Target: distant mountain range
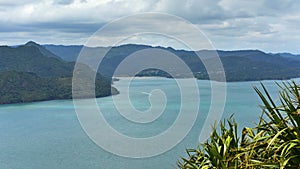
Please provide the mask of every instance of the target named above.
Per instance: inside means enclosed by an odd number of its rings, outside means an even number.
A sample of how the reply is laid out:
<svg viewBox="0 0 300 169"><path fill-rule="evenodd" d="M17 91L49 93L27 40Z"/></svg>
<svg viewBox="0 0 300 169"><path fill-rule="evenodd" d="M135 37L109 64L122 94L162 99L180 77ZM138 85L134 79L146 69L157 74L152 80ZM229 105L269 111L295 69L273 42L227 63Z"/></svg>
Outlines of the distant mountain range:
<svg viewBox="0 0 300 169"><path fill-rule="evenodd" d="M300 61L300 54L296 54L286 53L279 53L275 54L272 55L279 55L283 57L295 60Z"/></svg>
<svg viewBox="0 0 300 169"><path fill-rule="evenodd" d="M65 61L42 46L32 42L28 42L27 44L15 47L4 46L0 46L0 104L14 103L38 101L60 99L72 99L72 79L75 62L69 62ZM111 87L111 79L102 76L98 73L95 83L96 88L95 91L96 97L108 96L112 94L117 94L118 92L115 88ZM81 63L80 68L86 71L93 71L92 69Z"/></svg>
<svg viewBox="0 0 300 169"><path fill-rule="evenodd" d="M225 71L227 81L245 81L285 79L300 77L300 55L295 55L288 53L279 53L275 54L271 53L266 53L262 51L256 50L221 51L221 50L214 51L206 50L203 50L195 52L202 57L209 60L211 55L217 52L220 57L222 63ZM194 51L176 50L171 48L155 47L144 45L127 44L111 48L99 66L98 72L109 77L113 75L116 68L122 60L123 60L129 55L135 52L145 49L162 49L171 52L181 58L190 68L193 72L195 77L199 79L209 79L208 74L203 64ZM69 61L76 61L77 57L84 46L44 45L44 47L64 60ZM109 48L100 47L92 48L86 47L84 51L89 51L87 57L90 57L90 64L95 64L95 58L101 53L105 52ZM170 77L170 75L164 71L152 69L141 71L137 76L157 76ZM117 76L125 76L131 72L131 68L136 64L143 64L141 63L132 63L122 72L114 75ZM178 69L178 65L170 65L170 70ZM178 77L184 77L184 74L179 74ZM165 64L168 65L167 61Z"/></svg>
<svg viewBox="0 0 300 169"><path fill-rule="evenodd" d="M204 60L213 62L212 55L217 52L223 65L225 72L227 81L245 81L256 80L279 79L286 79L300 77L300 55L296 55L288 53L266 53L262 51L256 50L224 51L218 50L219 51L204 50L193 52L194 51L176 50L172 48L154 47L143 45L128 44L110 48L104 47L86 47L84 52L85 58L84 63L80 63L80 70L86 70L80 72L89 72L96 71L98 72L95 83L96 88L95 93L97 97L108 96L119 92L111 86L111 76L129 76L135 66L142 64L147 60L132 62L120 72L114 73L119 64L126 58L133 53L150 49L164 50L177 56L182 59L191 70L194 76L199 79L209 79L205 66L196 54L200 55ZM85 46L41 45L31 41L23 45L11 47L7 46L0 46L0 104L27 102L58 99L72 99L72 79L75 62L82 49ZM171 59L160 64L165 64L168 71L164 71L153 68L145 69L140 72L135 76L159 76L171 78L169 73L177 69L175 78L185 78L186 74L180 71L180 65L174 64ZM94 71L92 68L97 66L96 57L107 52L98 69ZM145 56L156 55L160 58L164 58L166 54L152 52L148 52ZM92 87L85 83L87 80L81 80L80 87L85 88ZM215 68L213 73L218 73L219 69ZM85 77L90 78L87 74ZM89 97L88 95L82 97Z"/></svg>

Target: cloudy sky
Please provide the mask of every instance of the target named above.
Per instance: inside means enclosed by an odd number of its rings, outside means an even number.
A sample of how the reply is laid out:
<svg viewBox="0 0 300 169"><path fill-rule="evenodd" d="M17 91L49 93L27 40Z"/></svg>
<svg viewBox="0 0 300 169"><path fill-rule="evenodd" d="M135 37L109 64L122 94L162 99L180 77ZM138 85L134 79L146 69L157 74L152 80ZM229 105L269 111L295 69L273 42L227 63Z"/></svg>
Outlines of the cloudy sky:
<svg viewBox="0 0 300 169"><path fill-rule="evenodd" d="M285 52L300 53L300 0L186 0L119 0L12 0L0 0L0 45L13 45L26 43L27 41L32 40L42 44L83 44L99 29L105 25L120 18L136 14L147 12L160 12L178 16L193 24L202 31L217 49L229 50L242 49L259 49L268 52ZM151 35L131 39L130 43L148 43L154 45L170 46L177 47L172 42L163 40L159 41L157 37ZM124 28L130 26L125 23L113 29L114 32L124 32ZM163 30L171 28L157 21L156 28ZM158 18L151 18L151 20L141 20L140 23L146 22L155 23ZM179 34L188 34L190 31L182 28ZM106 35L108 39L114 33ZM171 27L176 28L176 23ZM132 25L130 29L136 29Z"/></svg>

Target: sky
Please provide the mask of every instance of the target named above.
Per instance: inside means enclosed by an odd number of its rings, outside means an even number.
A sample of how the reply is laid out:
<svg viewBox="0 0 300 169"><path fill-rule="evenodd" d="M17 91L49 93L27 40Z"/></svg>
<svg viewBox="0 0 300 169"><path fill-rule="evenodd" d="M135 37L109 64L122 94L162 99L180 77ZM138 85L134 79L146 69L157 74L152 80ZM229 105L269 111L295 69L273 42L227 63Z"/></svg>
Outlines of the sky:
<svg viewBox="0 0 300 169"><path fill-rule="evenodd" d="M155 12L164 13L177 16L191 23L204 33L216 49L227 50L258 49L267 52L287 52L300 54L300 0L185 0L86 0L0 0L0 45L14 45L23 44L31 40L41 44L52 44L75 45L84 44L95 32L113 21L119 20L124 17L147 12ZM172 42L156 36L147 35L131 38L129 43L139 43L162 46L169 46L177 48L176 44ZM149 20L146 19L139 21L141 25L157 23L155 28L164 31L167 29L171 31L176 28L180 28L180 23L174 23L172 27L157 21L162 19L153 17ZM127 23L123 23L112 29L111 32L123 32L130 26L130 30L138 28ZM181 34L189 35L189 31L183 28L177 30ZM107 34L104 39L111 40L112 34ZM102 45L106 46L104 42Z"/></svg>

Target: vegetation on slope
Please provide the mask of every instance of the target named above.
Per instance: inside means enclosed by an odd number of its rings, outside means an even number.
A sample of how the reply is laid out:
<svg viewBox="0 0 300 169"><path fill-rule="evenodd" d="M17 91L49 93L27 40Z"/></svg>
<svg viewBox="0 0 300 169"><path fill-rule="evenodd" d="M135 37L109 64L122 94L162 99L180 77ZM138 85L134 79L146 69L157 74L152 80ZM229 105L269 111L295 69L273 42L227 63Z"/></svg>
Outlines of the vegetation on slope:
<svg viewBox="0 0 300 169"><path fill-rule="evenodd" d="M282 169L289 168L300 168L300 89L298 85L294 83L284 83L280 86L282 90L280 93L280 98L277 104L273 99L272 99L264 86L263 87L264 94L256 88L255 89L264 104L263 111L259 124L253 128L249 128L245 127L242 132L240 137L238 136L237 123L231 118L228 120L220 123L220 130L214 127L210 138L196 149L188 149L187 152L188 157L178 162L178 167L184 169L214 169L243 168L247 169L254 168L278 168Z"/></svg>
<svg viewBox="0 0 300 169"><path fill-rule="evenodd" d="M37 47L33 46L29 46L23 45L25 46L20 46L15 48L4 46L0 46L0 72L10 71L31 72L36 74L42 77L54 77L67 76L71 76L73 71L74 63L69 63L53 57L49 57L41 53L41 52Z"/></svg>
<svg viewBox="0 0 300 169"><path fill-rule="evenodd" d="M16 47L0 46L0 104L15 103L47 100L60 99L72 99L72 80L75 63L73 62L68 62L64 61L43 47L33 42L28 42L27 44ZM103 77L100 74L96 74L96 79L94 85L87 84L87 79L81 80L82 89L95 86L94 90L96 97L101 97L119 93L116 89L111 87L111 79ZM79 64L80 71L85 73L84 77L88 77L87 74L94 75L94 71L88 66L83 64ZM95 80L91 79L92 83ZM89 97L90 95L82 97Z"/></svg>
<svg viewBox="0 0 300 169"><path fill-rule="evenodd" d="M0 73L0 104L18 103L49 100L62 99L72 99L72 77L44 78L40 77L33 73L23 72L10 71L8 72L4 72ZM109 81L100 80L96 80L95 84L96 88L95 89L95 93L96 97L101 97L108 96L112 94L116 94L119 92L115 88L111 87Z"/></svg>
<svg viewBox="0 0 300 169"><path fill-rule="evenodd" d="M108 77L112 76L117 67L125 58L134 53L146 49L161 49L172 53L182 59L187 64L194 74L197 79L209 79L206 69L201 61L196 54L200 55L204 59L210 59L217 52L220 57L222 63L226 74L227 81L246 81L257 80L280 79L288 79L298 77L300 77L300 60L297 55L268 54L258 50L248 50L226 51L221 51L203 50L195 52L182 50L176 50L171 48L155 47L140 45L128 44L111 48L104 58L99 68L98 72ZM46 45L45 47L55 53L60 57L69 61L75 61L80 51L83 46L64 46ZM158 76L167 77L169 76L165 72L152 69L148 69L140 73L139 76ZM103 52L105 48L98 47L100 48L85 48L91 60ZM132 67L143 63L132 62L122 74L115 76L120 76L130 74ZM169 63L165 63L166 67L168 67L172 70L178 70L178 65L172 65ZM180 75L177 71L178 77L184 77L184 74ZM149 56L152 53L148 51Z"/></svg>

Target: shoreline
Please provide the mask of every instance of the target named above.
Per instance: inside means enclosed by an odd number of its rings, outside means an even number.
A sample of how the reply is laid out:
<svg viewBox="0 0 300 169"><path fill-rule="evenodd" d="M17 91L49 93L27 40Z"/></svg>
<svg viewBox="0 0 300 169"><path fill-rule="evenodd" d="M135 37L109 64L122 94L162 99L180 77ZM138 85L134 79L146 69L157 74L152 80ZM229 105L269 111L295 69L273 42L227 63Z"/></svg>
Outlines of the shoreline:
<svg viewBox="0 0 300 169"><path fill-rule="evenodd" d="M71 101L75 99L73 98L67 98L63 99L52 99L38 100L30 101L20 102L4 103L0 103L0 106L4 105L8 105L21 104L27 104L40 102L55 101L60 101L64 100L67 101ZM109 95L103 96L99 96L97 97L98 96L94 97L97 99L98 98L103 98L112 96L120 94L121 93L117 90L118 91L117 93L113 93ZM79 98L82 99L93 99L91 98Z"/></svg>
<svg viewBox="0 0 300 169"><path fill-rule="evenodd" d="M201 81L210 81L217 82L221 82L223 81L219 81L207 79L200 79L193 77L195 78L188 78L190 77L185 78L181 78L175 77L177 78L172 78L160 76L128 76L115 76L111 78L118 79L115 82L122 79L195 79ZM239 80L229 81L225 81L223 82L228 83L245 82L255 82L272 81L286 81L291 80L300 79L300 75L299 77L286 78L278 79L268 79L252 80Z"/></svg>
<svg viewBox="0 0 300 169"><path fill-rule="evenodd" d="M215 81L202 79L192 78L171 78L155 76L137 77L120 76L116 76L112 78L115 78L119 80L115 81L115 83L117 83L121 80L127 80L134 79L147 80L145 79L153 80L158 79L156 80L169 79L175 80L178 79L195 79L198 81L207 81L218 82L220 81ZM300 82L300 77L296 77L298 78L282 79L268 79L262 80L244 81L236 81L224 82L227 83L231 83L229 84L236 83L241 83L262 82L274 82L274 85L276 81L278 82L291 80L294 81L299 80ZM52 99L46 100L48 99L42 100L37 100L25 102L21 102L5 103L0 103L0 106L5 105L23 104L27 104L39 102L56 101L66 100L67 101L72 101L73 99L74 98L70 98L68 99ZM116 87L113 83L112 86L113 87L116 89L117 89L118 93L111 94L106 96L96 97L94 98L102 98L109 97L111 96L120 94L119 90ZM90 98L81 98L84 99L92 99Z"/></svg>

